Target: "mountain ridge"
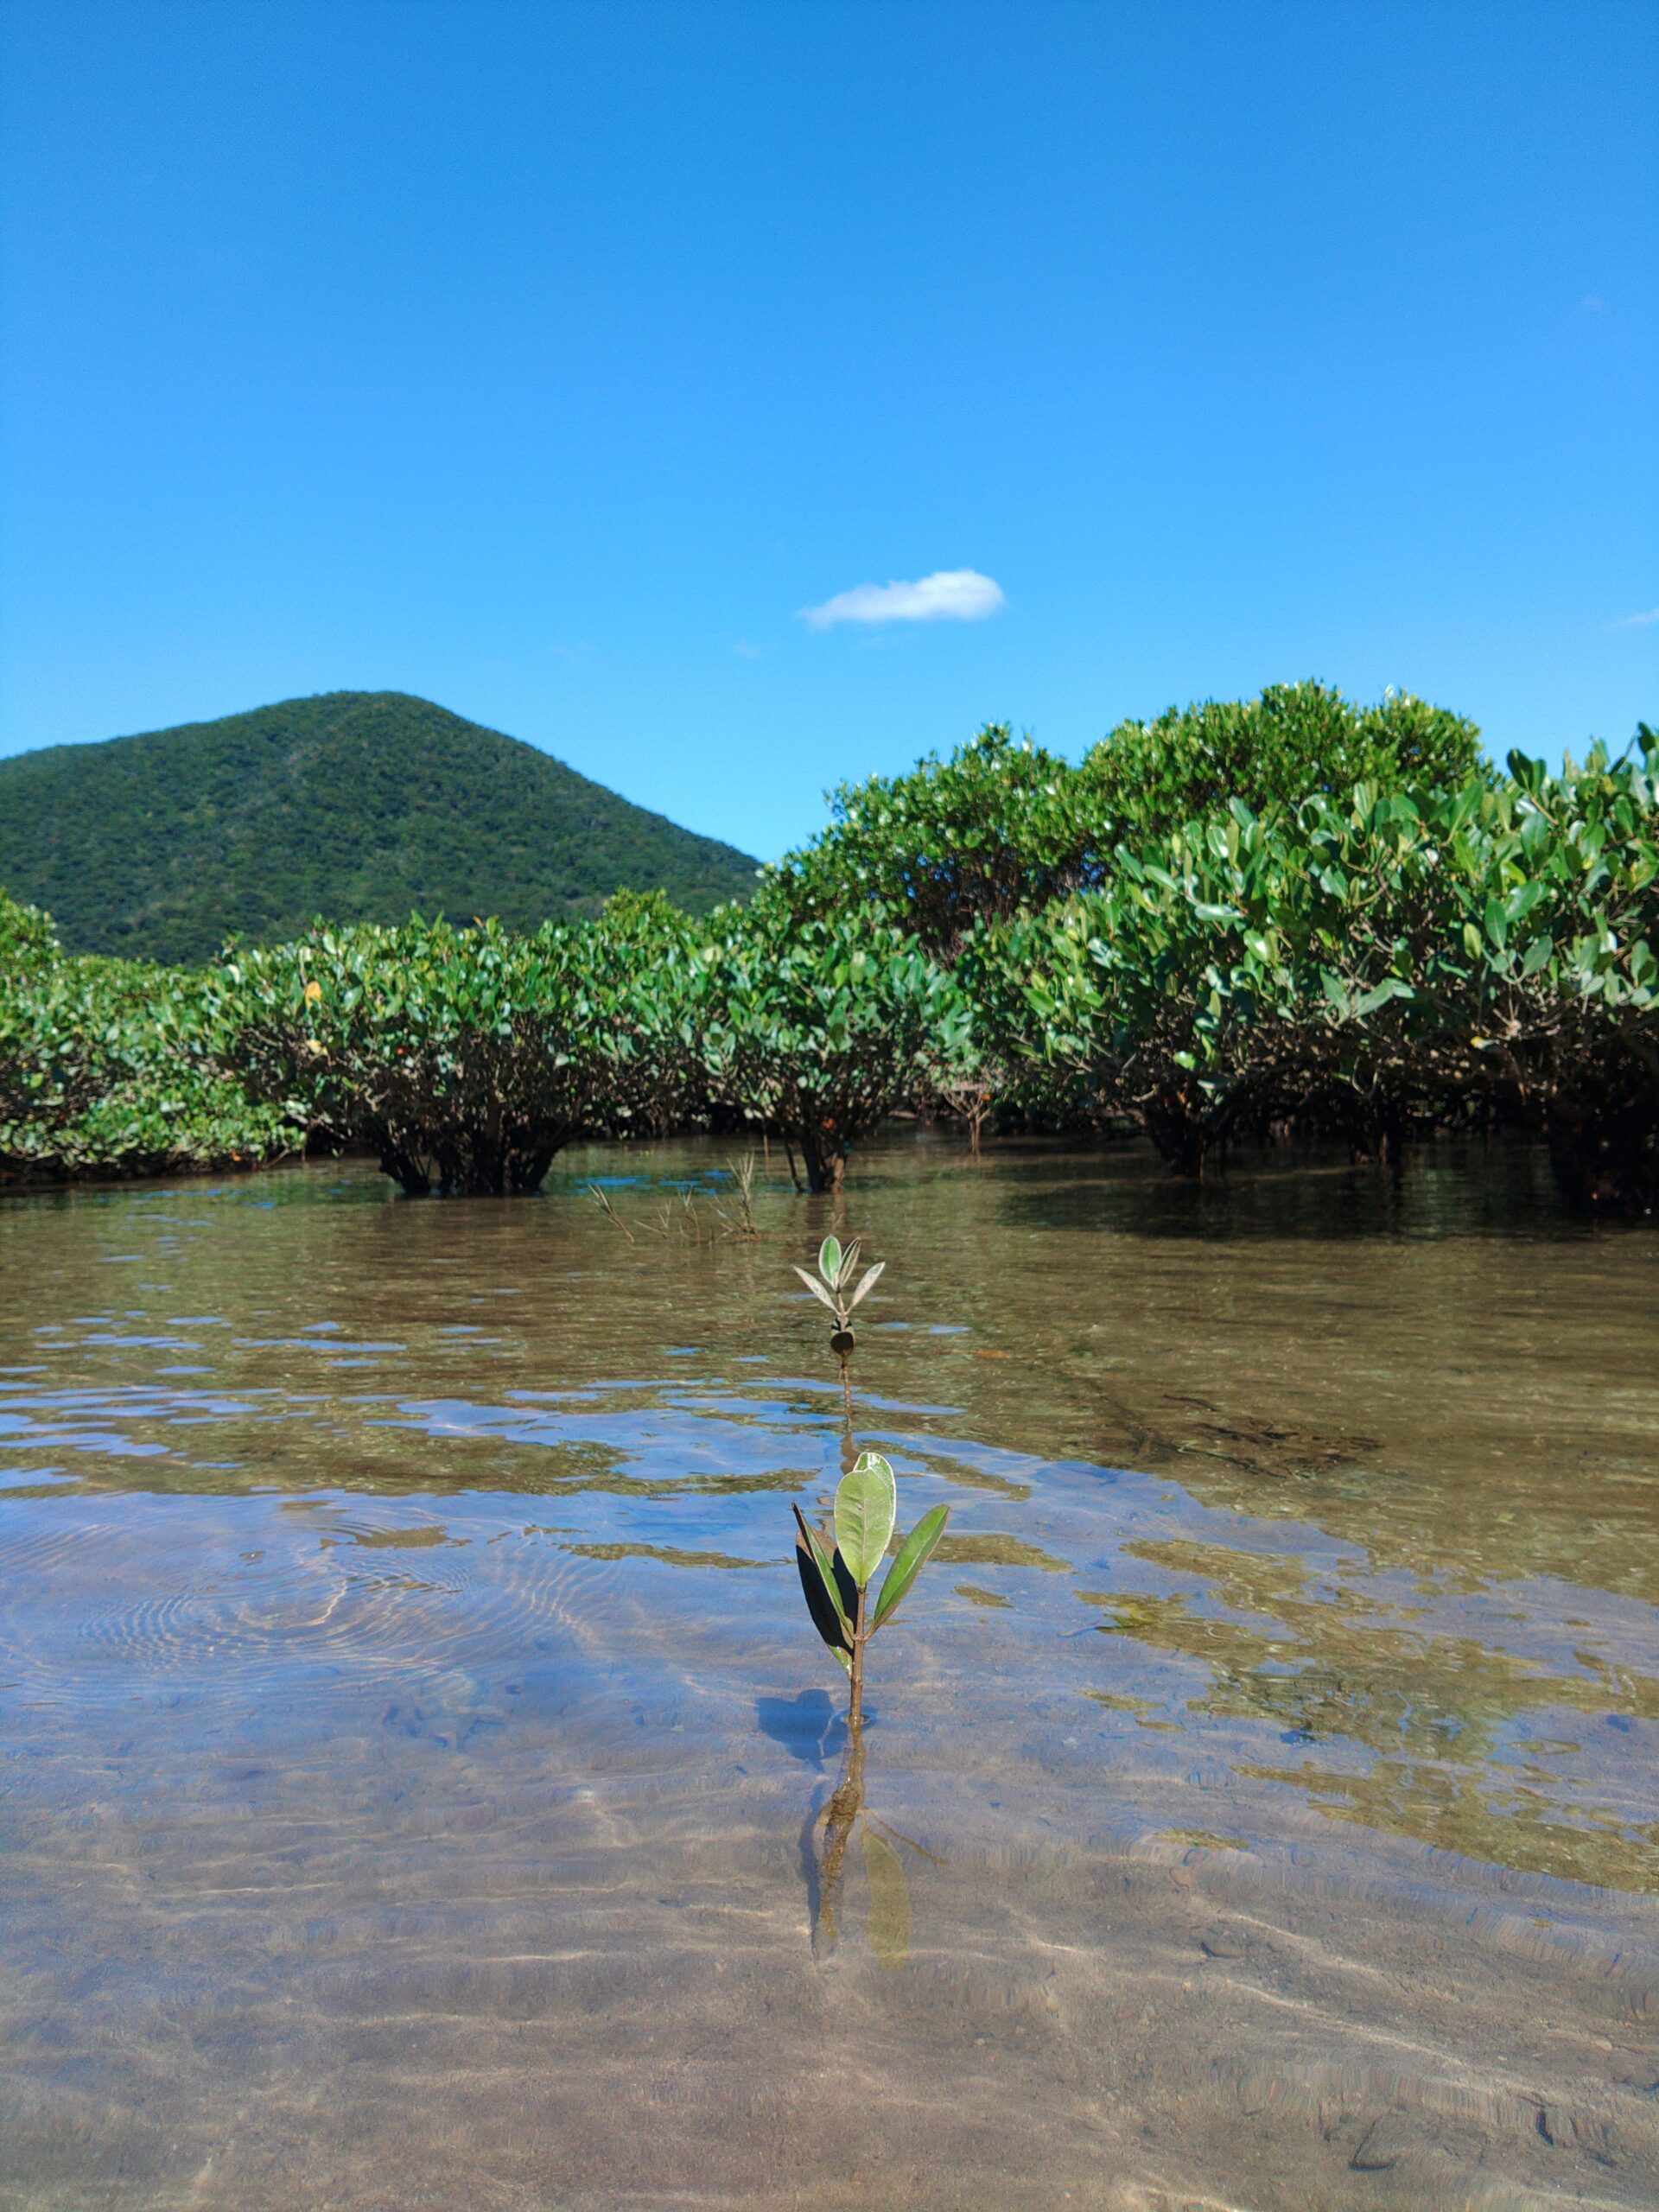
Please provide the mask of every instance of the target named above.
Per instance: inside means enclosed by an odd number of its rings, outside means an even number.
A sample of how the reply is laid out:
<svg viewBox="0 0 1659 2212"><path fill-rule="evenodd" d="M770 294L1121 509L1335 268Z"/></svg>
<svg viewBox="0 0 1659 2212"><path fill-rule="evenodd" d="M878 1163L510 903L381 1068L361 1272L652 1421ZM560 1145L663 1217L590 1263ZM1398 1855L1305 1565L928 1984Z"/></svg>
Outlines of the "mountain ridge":
<svg viewBox="0 0 1659 2212"><path fill-rule="evenodd" d="M67 949L184 962L204 961L232 933L269 941L296 932L314 919L402 921L412 910L461 922L490 913L520 929L594 912L616 889L661 890L693 912L748 893L757 864L750 856L644 809L530 745L407 693L346 691L310 695L204 722L0 758L0 888L52 912Z"/></svg>

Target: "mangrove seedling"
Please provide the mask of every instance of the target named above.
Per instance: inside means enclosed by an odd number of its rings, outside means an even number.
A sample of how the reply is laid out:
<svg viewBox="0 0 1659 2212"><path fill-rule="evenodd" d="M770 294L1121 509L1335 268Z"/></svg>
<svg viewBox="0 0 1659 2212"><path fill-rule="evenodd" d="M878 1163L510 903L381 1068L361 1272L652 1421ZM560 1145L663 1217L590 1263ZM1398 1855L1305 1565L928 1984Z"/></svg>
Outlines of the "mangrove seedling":
<svg viewBox="0 0 1659 2212"><path fill-rule="evenodd" d="M823 1240L818 1255L818 1278L798 1265L794 1269L810 1293L830 1311L836 1325L831 1338L832 1348L843 1361L851 1354L855 1341L850 1322L851 1313L874 1286L885 1269L885 1262L875 1262L854 1286L860 1245L856 1239L844 1248L833 1234Z"/></svg>
<svg viewBox="0 0 1659 2212"><path fill-rule="evenodd" d="M837 1487L834 1503L833 1544L810 1524L798 1504L793 1509L797 1523L797 1564L809 1612L823 1642L834 1651L850 1678L849 1729L855 1738L861 1726L865 1655L868 1641L890 1619L938 1543L949 1516L949 1506L938 1505L925 1514L903 1541L872 1603L869 1586L887 1551L896 1517L896 1486L891 1464L879 1453L864 1451Z"/></svg>

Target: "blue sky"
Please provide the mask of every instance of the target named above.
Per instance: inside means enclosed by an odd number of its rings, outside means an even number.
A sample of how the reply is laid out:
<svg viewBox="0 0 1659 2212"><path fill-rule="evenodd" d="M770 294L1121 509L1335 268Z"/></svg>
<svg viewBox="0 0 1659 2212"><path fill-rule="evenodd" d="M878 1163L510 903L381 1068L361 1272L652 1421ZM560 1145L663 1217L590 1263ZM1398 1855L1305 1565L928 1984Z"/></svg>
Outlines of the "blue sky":
<svg viewBox="0 0 1659 2212"><path fill-rule="evenodd" d="M828 784L887 769L1004 718L1074 757L1122 716L1313 674L1366 696L1400 684L1473 715L1493 745L1553 753L1659 715L1659 10L1645 4L1274 3L601 3L10 0L5 18L2 750L111 736L330 688L404 688L542 746L639 801L768 856L812 831Z"/></svg>

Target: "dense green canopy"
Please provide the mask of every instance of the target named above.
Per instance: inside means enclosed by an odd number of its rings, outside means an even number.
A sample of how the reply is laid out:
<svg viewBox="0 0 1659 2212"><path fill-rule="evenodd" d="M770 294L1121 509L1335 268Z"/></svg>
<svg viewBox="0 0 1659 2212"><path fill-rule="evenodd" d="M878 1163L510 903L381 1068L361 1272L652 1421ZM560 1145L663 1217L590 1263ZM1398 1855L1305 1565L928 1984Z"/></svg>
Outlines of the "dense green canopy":
<svg viewBox="0 0 1659 2212"><path fill-rule="evenodd" d="M0 1176L143 1172L264 1157L309 1141L370 1147L410 1192L531 1192L571 1137L702 1125L766 1130L792 1149L813 1188L836 1187L860 1144L893 1111L995 1113L1002 1124L1145 1133L1179 1173L1205 1173L1239 1146L1331 1137L1375 1160L1434 1129L1510 1128L1547 1141L1564 1196L1582 1211L1659 1211L1659 741L1645 727L1621 760L1599 750L1556 775L1516 754L1499 775L1478 755L1471 726L1408 698L1366 710L1310 685L1122 729L1075 770L992 728L947 760L842 793L825 835L767 875L753 899L696 919L661 896L620 895L596 918L515 931L499 922L315 923L273 947L232 946L207 971L64 955L41 915L0 899Z"/></svg>
<svg viewBox="0 0 1659 2212"><path fill-rule="evenodd" d="M1142 1127L1177 1168L1198 1173L1230 1144L1259 1140L1275 1126L1335 1134L1372 1157L1394 1149L1416 1128L1507 1123L1544 1135L1573 1202L1654 1207L1659 1198L1659 757L1646 733L1642 755L1613 764L1601 750L1558 776L1516 754L1507 779L1444 788L1366 785L1255 813L1241 801L1133 850L1125 845L1104 887L977 930L957 969L976 1010L976 1040L999 1092L1059 1120Z"/></svg>
<svg viewBox="0 0 1659 2212"><path fill-rule="evenodd" d="M1075 767L1001 724L991 724L944 760L931 757L906 773L842 786L832 795L833 820L822 835L766 873L771 890L796 914L821 916L866 905L913 931L932 952L953 958L976 923L1005 918L1107 880L1118 846L1161 836L1235 800L1256 810L1320 793L1339 796L1363 781L1385 788L1455 786L1484 772L1476 726L1409 695L1389 693L1376 706L1360 706L1317 682L1271 687L1254 701L1203 702L1117 728Z"/></svg>

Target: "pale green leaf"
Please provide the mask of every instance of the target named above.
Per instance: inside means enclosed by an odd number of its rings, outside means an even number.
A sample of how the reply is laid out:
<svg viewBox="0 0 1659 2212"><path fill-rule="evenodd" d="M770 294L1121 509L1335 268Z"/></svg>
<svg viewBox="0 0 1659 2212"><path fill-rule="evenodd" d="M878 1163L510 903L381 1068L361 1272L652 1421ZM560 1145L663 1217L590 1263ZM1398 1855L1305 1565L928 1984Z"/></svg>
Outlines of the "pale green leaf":
<svg viewBox="0 0 1659 2212"><path fill-rule="evenodd" d="M793 1269L814 1296L833 1313L836 1312L834 1299L821 1283L803 1268L796 1266Z"/></svg>
<svg viewBox="0 0 1659 2212"><path fill-rule="evenodd" d="M879 1453L863 1452L851 1471L841 1479L835 1500L835 1526L838 1548L859 1589L866 1588L884 1556L892 1535L896 1512L896 1486L890 1463Z"/></svg>

